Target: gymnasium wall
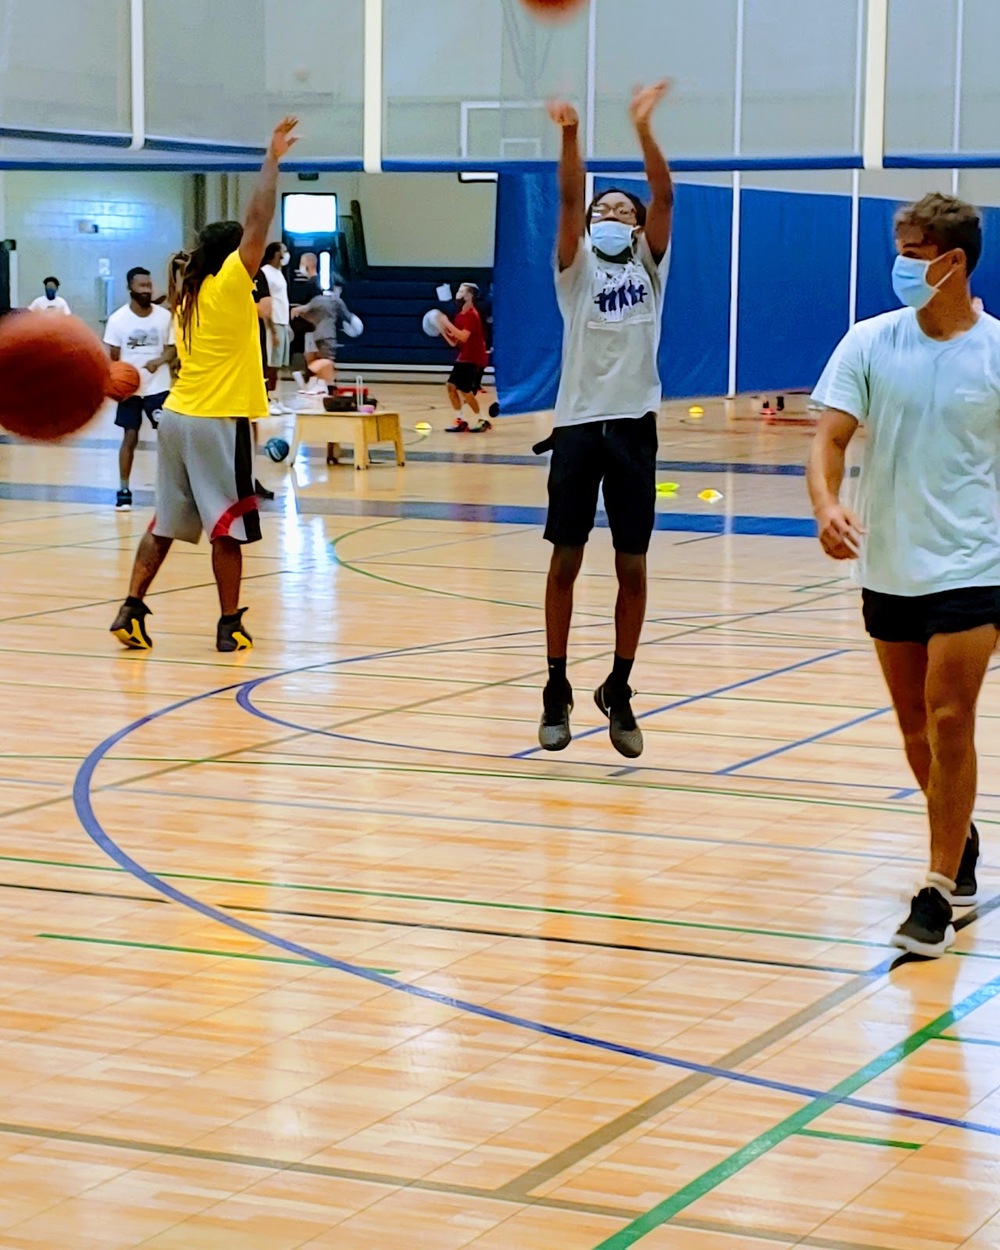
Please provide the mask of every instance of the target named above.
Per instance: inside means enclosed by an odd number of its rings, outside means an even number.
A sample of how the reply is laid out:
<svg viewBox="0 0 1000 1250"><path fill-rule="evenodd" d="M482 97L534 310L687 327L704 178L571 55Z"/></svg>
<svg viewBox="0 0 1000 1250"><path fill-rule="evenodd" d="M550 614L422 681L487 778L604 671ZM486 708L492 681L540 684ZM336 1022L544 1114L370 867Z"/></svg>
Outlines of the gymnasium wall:
<svg viewBox="0 0 1000 1250"><path fill-rule="evenodd" d="M163 289L167 257L188 237L190 217L190 175L166 173L66 171L62 172L8 171L0 175L0 203L2 207L2 236L17 240L18 300L24 305L42 292L42 278L52 272L62 280L61 292L75 313L96 327L104 313L98 285L99 259L109 259L117 303L125 301L125 272L137 263L151 269L159 290ZM80 222L97 224L99 233L81 233Z"/></svg>
<svg viewBox="0 0 1000 1250"><path fill-rule="evenodd" d="M280 192L334 191L341 197L340 212L347 213L352 199L360 200L370 264L381 266L431 266L488 268L493 265L497 191L495 183L460 183L455 174L376 174L321 174L316 182L301 182L293 175L282 176ZM239 204L245 204L255 179L251 173L239 175ZM280 234L280 218L276 216L272 234L276 239Z"/></svg>

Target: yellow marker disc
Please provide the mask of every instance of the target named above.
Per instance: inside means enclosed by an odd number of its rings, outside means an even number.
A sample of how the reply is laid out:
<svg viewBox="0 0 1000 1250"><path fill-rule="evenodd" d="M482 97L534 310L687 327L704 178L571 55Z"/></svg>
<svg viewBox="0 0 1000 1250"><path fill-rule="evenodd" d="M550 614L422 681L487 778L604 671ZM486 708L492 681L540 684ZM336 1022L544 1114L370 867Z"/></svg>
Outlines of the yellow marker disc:
<svg viewBox="0 0 1000 1250"><path fill-rule="evenodd" d="M431 432L432 428L431 424L425 421L417 422L414 428L416 432L423 433L427 433Z"/></svg>
<svg viewBox="0 0 1000 1250"><path fill-rule="evenodd" d="M679 488L679 484L672 482L664 482L656 484L657 493L664 494L671 494L676 493Z"/></svg>
<svg viewBox="0 0 1000 1250"><path fill-rule="evenodd" d="M723 498L722 494L712 489L707 489L699 493L698 498L703 501L709 503L713 503L717 502Z"/></svg>
<svg viewBox="0 0 1000 1250"><path fill-rule="evenodd" d="M700 417L704 415L704 410L701 406L695 405L689 408L688 415L694 417Z"/></svg>

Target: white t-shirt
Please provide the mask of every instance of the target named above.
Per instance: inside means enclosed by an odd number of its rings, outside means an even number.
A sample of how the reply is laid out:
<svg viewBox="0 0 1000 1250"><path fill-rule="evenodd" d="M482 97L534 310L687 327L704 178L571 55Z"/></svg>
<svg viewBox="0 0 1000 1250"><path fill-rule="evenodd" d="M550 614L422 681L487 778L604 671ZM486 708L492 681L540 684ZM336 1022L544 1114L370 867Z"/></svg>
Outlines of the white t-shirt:
<svg viewBox="0 0 1000 1250"><path fill-rule="evenodd" d="M637 418L659 409L662 391L657 362L665 287L670 261L670 248L656 265L644 234L639 235L633 258L624 264L605 261L591 249L588 238L581 238L576 257L567 269L560 271L556 264L556 296L564 322L562 371L555 411L556 428L600 419Z"/></svg>
<svg viewBox="0 0 1000 1250"><path fill-rule="evenodd" d="M856 324L840 343L813 392L817 402L855 417L867 430L856 506L866 531L857 568L861 584L868 589L901 596L917 596L952 589L1000 585L1000 321L983 313L971 330L947 342L931 339L920 329L915 311L906 307Z"/></svg>
<svg viewBox="0 0 1000 1250"><path fill-rule="evenodd" d="M104 343L120 348L120 358L136 367L140 375L139 395L154 395L170 391L172 381L169 365L162 365L151 375L144 367L149 361L162 355L165 347L174 342L172 319L168 309L154 304L147 316L138 316L127 303L115 311L108 319L104 335Z"/></svg>
<svg viewBox="0 0 1000 1250"><path fill-rule="evenodd" d="M51 300L45 295L35 298L28 307L29 311L58 313L64 315L71 315L71 310L66 300L58 295Z"/></svg>
<svg viewBox="0 0 1000 1250"><path fill-rule="evenodd" d="M271 322L276 325L288 325L290 321L290 309L287 280L283 272L278 268L269 264L264 264L262 269L268 284L272 302Z"/></svg>

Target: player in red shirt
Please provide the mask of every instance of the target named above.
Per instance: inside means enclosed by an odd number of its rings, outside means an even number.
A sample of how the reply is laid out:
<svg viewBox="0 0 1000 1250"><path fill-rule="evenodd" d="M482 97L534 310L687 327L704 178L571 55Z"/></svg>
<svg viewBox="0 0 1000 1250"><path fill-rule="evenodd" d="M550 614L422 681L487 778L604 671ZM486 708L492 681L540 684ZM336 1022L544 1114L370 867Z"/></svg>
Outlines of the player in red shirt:
<svg viewBox="0 0 1000 1250"><path fill-rule="evenodd" d="M451 345L461 348L447 384L449 401L457 414L456 424L448 428L447 432L483 432L492 428L490 421L481 416L479 402L477 397L488 362L488 355L481 316L475 304L478 289L477 284L466 282L459 287L456 297L461 309L453 322L446 320L442 326L442 334ZM480 418L478 424L471 427L462 415L463 404L467 404L473 414Z"/></svg>

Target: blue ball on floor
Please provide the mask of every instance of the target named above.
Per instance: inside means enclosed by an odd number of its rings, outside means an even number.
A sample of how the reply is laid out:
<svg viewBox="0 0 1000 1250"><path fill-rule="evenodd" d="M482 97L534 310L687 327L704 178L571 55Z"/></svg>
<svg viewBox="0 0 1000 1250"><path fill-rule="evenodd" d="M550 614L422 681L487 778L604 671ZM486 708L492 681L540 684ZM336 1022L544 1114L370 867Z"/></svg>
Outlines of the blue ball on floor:
<svg viewBox="0 0 1000 1250"><path fill-rule="evenodd" d="M274 462L279 463L283 461L288 457L290 449L289 445L287 441L277 437L268 440L265 445L264 450L268 457Z"/></svg>

